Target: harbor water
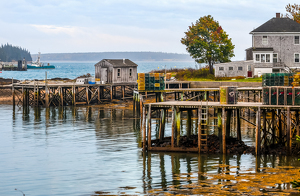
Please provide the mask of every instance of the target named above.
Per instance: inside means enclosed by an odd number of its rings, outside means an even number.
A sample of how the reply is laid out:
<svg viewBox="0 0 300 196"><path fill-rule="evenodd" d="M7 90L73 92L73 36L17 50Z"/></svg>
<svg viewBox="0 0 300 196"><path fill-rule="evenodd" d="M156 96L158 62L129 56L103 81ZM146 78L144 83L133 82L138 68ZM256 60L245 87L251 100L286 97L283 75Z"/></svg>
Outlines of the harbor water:
<svg viewBox="0 0 300 196"><path fill-rule="evenodd" d="M45 71L47 71L47 79L56 78L65 78L74 79L82 75L89 73L93 76L95 75L95 69L94 65L98 62L51 62L50 64L55 66L55 69L44 69L46 70L29 69L26 71L3 71L0 73L0 77L5 78L12 78L20 80L28 80L37 79L41 80L45 79ZM195 62L187 61L189 62L155 61L141 61L139 62L135 62L138 66L138 73L151 72L149 71L164 69L166 66L166 69L187 68L195 68Z"/></svg>
<svg viewBox="0 0 300 196"><path fill-rule="evenodd" d="M201 182L208 182L210 178L205 175L219 175L227 164L226 176L236 176L259 173L263 171L262 167L293 166L299 167L297 157L283 157L268 156L256 158L252 155L201 155L190 153L143 153L140 148L141 142L140 118L135 118L132 111L124 107L102 108L98 106L88 107L55 107L47 108L15 107L8 105L0 105L0 122L1 126L0 137L0 195L21 195L21 190L26 196L69 195L120 195L124 194L131 195L146 195L156 190L174 193L174 188L179 191L183 189L182 187ZM249 142L254 141L252 129L244 129L243 136ZM291 185L278 185L275 191L291 190ZM170 119L167 123L167 132L170 132ZM231 180L223 180L227 183Z"/></svg>

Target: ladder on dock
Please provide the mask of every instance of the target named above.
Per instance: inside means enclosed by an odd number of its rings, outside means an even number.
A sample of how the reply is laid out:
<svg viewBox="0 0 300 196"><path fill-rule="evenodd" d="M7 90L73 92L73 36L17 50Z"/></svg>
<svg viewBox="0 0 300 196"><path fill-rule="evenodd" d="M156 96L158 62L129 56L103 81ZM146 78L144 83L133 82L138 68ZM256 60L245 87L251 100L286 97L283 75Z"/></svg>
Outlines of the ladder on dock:
<svg viewBox="0 0 300 196"><path fill-rule="evenodd" d="M201 128L200 139L201 144L200 145L200 151L203 152L207 152L208 148L207 147L208 131L208 106L206 105L207 106L201 106L201 120L200 124ZM202 103L200 104L202 105Z"/></svg>

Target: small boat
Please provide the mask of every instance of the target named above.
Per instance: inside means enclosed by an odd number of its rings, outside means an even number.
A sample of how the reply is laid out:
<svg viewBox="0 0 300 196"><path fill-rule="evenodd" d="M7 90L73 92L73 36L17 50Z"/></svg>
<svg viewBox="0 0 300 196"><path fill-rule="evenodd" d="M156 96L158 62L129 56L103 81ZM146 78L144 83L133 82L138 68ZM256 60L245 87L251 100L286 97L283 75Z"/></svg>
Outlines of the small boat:
<svg viewBox="0 0 300 196"><path fill-rule="evenodd" d="M40 53L41 55L40 51L38 57L37 61L31 63L31 65L27 65L27 69L55 69L55 66L54 65L50 65L49 63L46 65L40 61Z"/></svg>

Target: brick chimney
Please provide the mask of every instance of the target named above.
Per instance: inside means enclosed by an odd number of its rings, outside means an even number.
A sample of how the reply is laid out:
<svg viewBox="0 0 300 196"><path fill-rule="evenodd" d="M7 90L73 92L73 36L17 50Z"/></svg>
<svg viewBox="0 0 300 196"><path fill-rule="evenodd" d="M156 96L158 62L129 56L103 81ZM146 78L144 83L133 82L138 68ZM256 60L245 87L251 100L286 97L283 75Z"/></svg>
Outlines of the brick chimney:
<svg viewBox="0 0 300 196"><path fill-rule="evenodd" d="M280 18L280 13L276 13L276 18Z"/></svg>

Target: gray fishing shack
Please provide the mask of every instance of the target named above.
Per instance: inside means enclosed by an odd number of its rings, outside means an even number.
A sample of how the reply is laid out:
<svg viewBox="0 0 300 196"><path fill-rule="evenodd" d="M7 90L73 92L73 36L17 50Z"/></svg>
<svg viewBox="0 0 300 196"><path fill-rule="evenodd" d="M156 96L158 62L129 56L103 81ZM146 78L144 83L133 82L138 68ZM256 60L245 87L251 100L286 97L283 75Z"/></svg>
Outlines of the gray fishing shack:
<svg viewBox="0 0 300 196"><path fill-rule="evenodd" d="M95 78L99 80L103 82L101 83L108 83L112 84L121 83L136 83L137 81L137 67L138 65L128 59L104 59L95 64Z"/></svg>

